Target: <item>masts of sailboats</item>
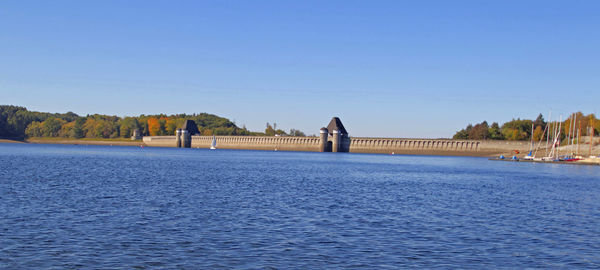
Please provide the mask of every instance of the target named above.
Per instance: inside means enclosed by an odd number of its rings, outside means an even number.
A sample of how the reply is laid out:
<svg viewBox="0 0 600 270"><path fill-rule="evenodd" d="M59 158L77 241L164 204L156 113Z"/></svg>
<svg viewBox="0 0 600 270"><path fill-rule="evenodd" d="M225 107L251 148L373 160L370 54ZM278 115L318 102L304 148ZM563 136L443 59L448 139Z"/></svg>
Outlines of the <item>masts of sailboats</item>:
<svg viewBox="0 0 600 270"><path fill-rule="evenodd" d="M562 126L562 119L560 118L558 123L554 121L553 128L553 133L552 146L549 155L546 156L547 159L557 159L559 155L559 151L558 147L560 146L560 130Z"/></svg>
<svg viewBox="0 0 600 270"><path fill-rule="evenodd" d="M545 127L538 143L538 147L536 147L534 152L533 157L535 157L537 153L537 152L539 149L541 147L544 136L548 130L549 129L549 125L548 123ZM547 152L547 149L546 150Z"/></svg>

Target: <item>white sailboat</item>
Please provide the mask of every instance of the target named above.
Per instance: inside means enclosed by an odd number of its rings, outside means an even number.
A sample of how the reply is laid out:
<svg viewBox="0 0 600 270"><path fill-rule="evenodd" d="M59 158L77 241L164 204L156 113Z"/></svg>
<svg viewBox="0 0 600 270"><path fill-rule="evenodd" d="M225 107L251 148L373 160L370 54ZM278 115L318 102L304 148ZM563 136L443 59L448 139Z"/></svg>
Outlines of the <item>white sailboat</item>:
<svg viewBox="0 0 600 270"><path fill-rule="evenodd" d="M535 158L535 154L533 153L534 149L534 137L533 139L534 133L534 125L532 122L531 135L531 141L530 148L528 154L522 158L528 160L532 160ZM543 135L542 136L543 138Z"/></svg>
<svg viewBox="0 0 600 270"><path fill-rule="evenodd" d="M216 143L216 139L214 135L213 134L213 138L210 149L214 150L214 148L215 150L217 145Z"/></svg>

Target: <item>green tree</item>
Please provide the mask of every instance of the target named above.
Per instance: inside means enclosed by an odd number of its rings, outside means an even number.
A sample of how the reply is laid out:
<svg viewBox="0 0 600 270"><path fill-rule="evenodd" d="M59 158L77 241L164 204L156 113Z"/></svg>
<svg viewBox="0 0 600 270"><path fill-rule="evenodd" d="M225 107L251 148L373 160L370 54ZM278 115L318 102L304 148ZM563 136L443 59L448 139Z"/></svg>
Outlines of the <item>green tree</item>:
<svg viewBox="0 0 600 270"><path fill-rule="evenodd" d="M459 130L461 131L456 132L456 133L453 137L453 139L469 139L469 134L471 130L474 127L470 124L464 129Z"/></svg>
<svg viewBox="0 0 600 270"><path fill-rule="evenodd" d="M27 127L25 132L28 137L39 137L43 136L43 132L42 130L43 126L41 122L36 121L32 121Z"/></svg>
<svg viewBox="0 0 600 270"><path fill-rule="evenodd" d="M304 137L306 136L305 133L299 130L294 129L290 129L289 135L292 136L297 136Z"/></svg>
<svg viewBox="0 0 600 270"><path fill-rule="evenodd" d="M496 140L504 140L504 138L498 123L496 122L494 122L490 127L488 132L489 134L489 139Z"/></svg>
<svg viewBox="0 0 600 270"><path fill-rule="evenodd" d="M75 121L71 121L73 122L67 122L62 125L60 130L59 131L59 137L71 137L72 131L75 125Z"/></svg>
<svg viewBox="0 0 600 270"><path fill-rule="evenodd" d="M133 117L126 117L120 121L119 124L119 129L121 137L128 138L132 136L133 134L133 130L138 129L139 129L139 123L137 119Z"/></svg>
<svg viewBox="0 0 600 270"><path fill-rule="evenodd" d="M537 117L533 123L535 126L536 127L540 126L542 130L544 130L546 126L547 123L545 121L542 114L540 113Z"/></svg>
<svg viewBox="0 0 600 270"><path fill-rule="evenodd" d="M60 119L52 117L51 117L42 122L42 132L43 136L50 137L58 137L62 126L65 122L65 120Z"/></svg>
<svg viewBox="0 0 600 270"><path fill-rule="evenodd" d="M265 135L268 136L274 136L276 133L275 129L268 123L266 124Z"/></svg>
<svg viewBox="0 0 600 270"><path fill-rule="evenodd" d="M83 128L83 124L84 124L86 119L84 118L79 118L74 121L75 123L72 130L71 131L70 137L77 138L77 139L82 138L86 135L85 134Z"/></svg>

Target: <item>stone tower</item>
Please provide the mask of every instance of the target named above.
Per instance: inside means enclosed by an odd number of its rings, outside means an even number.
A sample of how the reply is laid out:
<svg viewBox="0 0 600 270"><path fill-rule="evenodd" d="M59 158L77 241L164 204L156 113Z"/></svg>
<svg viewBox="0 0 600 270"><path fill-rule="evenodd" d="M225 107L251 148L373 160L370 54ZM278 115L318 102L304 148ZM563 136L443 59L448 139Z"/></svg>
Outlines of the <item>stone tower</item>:
<svg viewBox="0 0 600 270"><path fill-rule="evenodd" d="M186 120L181 129L177 129L176 132L176 147L191 148L192 139L192 135L198 135L199 133L198 127L197 127L196 123L192 120Z"/></svg>
<svg viewBox="0 0 600 270"><path fill-rule="evenodd" d="M330 152L331 150L328 146L328 129L324 127L320 129L320 149L319 147L320 152Z"/></svg>
<svg viewBox="0 0 600 270"><path fill-rule="evenodd" d="M350 140L348 133L343 125L341 121L338 117L333 117L332 119L326 128L321 128L320 133L320 152L349 152Z"/></svg>
<svg viewBox="0 0 600 270"><path fill-rule="evenodd" d="M131 137L131 140L138 140L142 139L142 136L140 134L139 128L138 130L137 128L133 130L133 133Z"/></svg>

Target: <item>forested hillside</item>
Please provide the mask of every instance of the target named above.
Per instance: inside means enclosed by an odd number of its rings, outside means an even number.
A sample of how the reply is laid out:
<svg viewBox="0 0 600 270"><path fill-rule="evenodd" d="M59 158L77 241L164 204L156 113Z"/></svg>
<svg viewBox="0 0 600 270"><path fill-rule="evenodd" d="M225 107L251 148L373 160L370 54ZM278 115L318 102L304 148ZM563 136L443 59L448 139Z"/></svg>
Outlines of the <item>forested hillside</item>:
<svg viewBox="0 0 600 270"><path fill-rule="evenodd" d="M591 132L592 126L596 135L600 129L600 121L596 118L594 114L584 115L581 111L573 114L565 120L561 122L554 122L550 123L546 122L540 113L535 120L523 119L514 119L505 123L501 126L495 122L490 125L485 121L474 125L470 124L465 128L457 132L453 137L455 139L462 139L485 140L489 139L496 140L530 140L533 132L533 140L540 140L547 126L551 130L561 128L561 140L569 133L569 129L576 130L581 129L580 136L588 136ZM535 126L532 131L532 124Z"/></svg>
<svg viewBox="0 0 600 270"><path fill-rule="evenodd" d="M0 138L19 139L30 137L57 137L80 138L129 138L135 129L139 129L142 135L173 135L176 128L180 127L185 120L190 119L196 122L200 131L204 135L249 135L256 134L244 128L240 128L228 119L210 114L204 113L188 115L184 114L170 115L142 115L135 117L122 117L96 114L83 116L70 112L62 114L58 113L49 113L30 111L23 107L8 105L0 105Z"/></svg>

